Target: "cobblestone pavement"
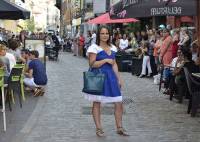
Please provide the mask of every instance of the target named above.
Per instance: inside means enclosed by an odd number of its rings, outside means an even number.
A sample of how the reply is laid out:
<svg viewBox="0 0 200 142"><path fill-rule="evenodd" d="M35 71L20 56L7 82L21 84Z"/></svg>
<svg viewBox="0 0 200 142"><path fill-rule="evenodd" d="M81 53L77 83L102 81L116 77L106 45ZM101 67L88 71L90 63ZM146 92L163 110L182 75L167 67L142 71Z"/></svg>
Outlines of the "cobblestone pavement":
<svg viewBox="0 0 200 142"><path fill-rule="evenodd" d="M127 129L131 136L129 137L121 137L116 134L114 117L113 114L113 105L109 104L103 105L103 113L102 117L103 127L107 136L104 138L100 138L96 137L94 123L90 111L91 103L84 99L81 92L82 86L82 72L88 69L87 60L77 57L75 57L68 53L62 53L59 62L47 62L47 68L49 80L47 92L44 97L40 97L32 114L11 142L90 142L88 141L97 142L157 142L200 142L200 121L199 117L191 118L190 115L186 114L187 106L187 101L182 104L179 104L175 101L170 102L167 96L159 94L157 86L153 84L151 79L141 79L131 75L130 73L122 73L121 75L124 80L124 87L122 91L124 98L124 102L125 110L123 120L124 127Z"/></svg>

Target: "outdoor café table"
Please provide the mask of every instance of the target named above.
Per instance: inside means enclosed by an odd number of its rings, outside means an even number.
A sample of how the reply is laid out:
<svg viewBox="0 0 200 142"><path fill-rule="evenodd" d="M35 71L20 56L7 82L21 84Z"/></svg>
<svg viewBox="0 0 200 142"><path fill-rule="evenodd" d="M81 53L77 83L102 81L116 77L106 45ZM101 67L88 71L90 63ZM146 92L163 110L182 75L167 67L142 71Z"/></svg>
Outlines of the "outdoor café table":
<svg viewBox="0 0 200 142"><path fill-rule="evenodd" d="M199 78L200 78L200 73L192 73L193 76Z"/></svg>

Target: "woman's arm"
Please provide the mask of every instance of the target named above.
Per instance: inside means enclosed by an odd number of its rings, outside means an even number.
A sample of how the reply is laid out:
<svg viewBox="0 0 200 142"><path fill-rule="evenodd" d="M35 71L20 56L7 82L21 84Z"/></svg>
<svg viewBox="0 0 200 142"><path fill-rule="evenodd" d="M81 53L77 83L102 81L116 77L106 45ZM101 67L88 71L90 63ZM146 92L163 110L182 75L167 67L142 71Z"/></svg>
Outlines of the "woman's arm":
<svg viewBox="0 0 200 142"><path fill-rule="evenodd" d="M148 50L148 48L144 47L146 48L140 48L142 49L142 53L145 54Z"/></svg>
<svg viewBox="0 0 200 142"><path fill-rule="evenodd" d="M115 62L111 59L106 59L98 61L96 61L96 54L94 53L89 53L89 63L90 67L97 68L98 68L105 64L106 63L112 64Z"/></svg>
<svg viewBox="0 0 200 142"><path fill-rule="evenodd" d="M116 76L118 80L118 82L121 88L122 84L122 81L119 73L117 64L115 60L114 59L113 69Z"/></svg>
<svg viewBox="0 0 200 142"><path fill-rule="evenodd" d="M185 44L189 39L189 36L185 36L187 37L183 37L185 38L177 44L180 45L180 46Z"/></svg>
<svg viewBox="0 0 200 142"><path fill-rule="evenodd" d="M173 74L174 72L174 76L175 75L181 74L180 73L184 65L183 62L178 68L178 64L181 63L180 59L178 59L176 63L175 68Z"/></svg>
<svg viewBox="0 0 200 142"><path fill-rule="evenodd" d="M33 76L33 69L29 69L28 72L25 73L25 76L29 78L32 78Z"/></svg>

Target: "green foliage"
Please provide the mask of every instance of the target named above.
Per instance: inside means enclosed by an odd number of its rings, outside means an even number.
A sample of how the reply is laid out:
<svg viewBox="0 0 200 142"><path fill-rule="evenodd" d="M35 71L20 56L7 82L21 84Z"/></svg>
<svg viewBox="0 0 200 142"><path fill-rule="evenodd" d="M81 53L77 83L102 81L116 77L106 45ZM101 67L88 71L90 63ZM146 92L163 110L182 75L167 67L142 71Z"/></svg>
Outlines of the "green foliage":
<svg viewBox="0 0 200 142"><path fill-rule="evenodd" d="M31 18L25 21L26 25L26 30L33 32L35 31L35 26L34 17L32 16Z"/></svg>
<svg viewBox="0 0 200 142"><path fill-rule="evenodd" d="M137 23L129 23L128 25L128 29L132 32L136 32L141 30L141 27L139 22L135 22Z"/></svg>

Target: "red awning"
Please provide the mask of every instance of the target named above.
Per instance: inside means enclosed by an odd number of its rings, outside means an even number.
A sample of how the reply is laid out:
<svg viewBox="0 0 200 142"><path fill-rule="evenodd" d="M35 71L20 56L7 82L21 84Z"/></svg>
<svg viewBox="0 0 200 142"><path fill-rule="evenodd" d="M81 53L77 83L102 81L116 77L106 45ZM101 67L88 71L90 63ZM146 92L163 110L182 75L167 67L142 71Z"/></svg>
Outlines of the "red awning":
<svg viewBox="0 0 200 142"><path fill-rule="evenodd" d="M101 24L116 23L125 23L138 22L139 20L133 18L121 19L111 19L109 13L107 13L100 15L100 16L88 21L89 24Z"/></svg>

